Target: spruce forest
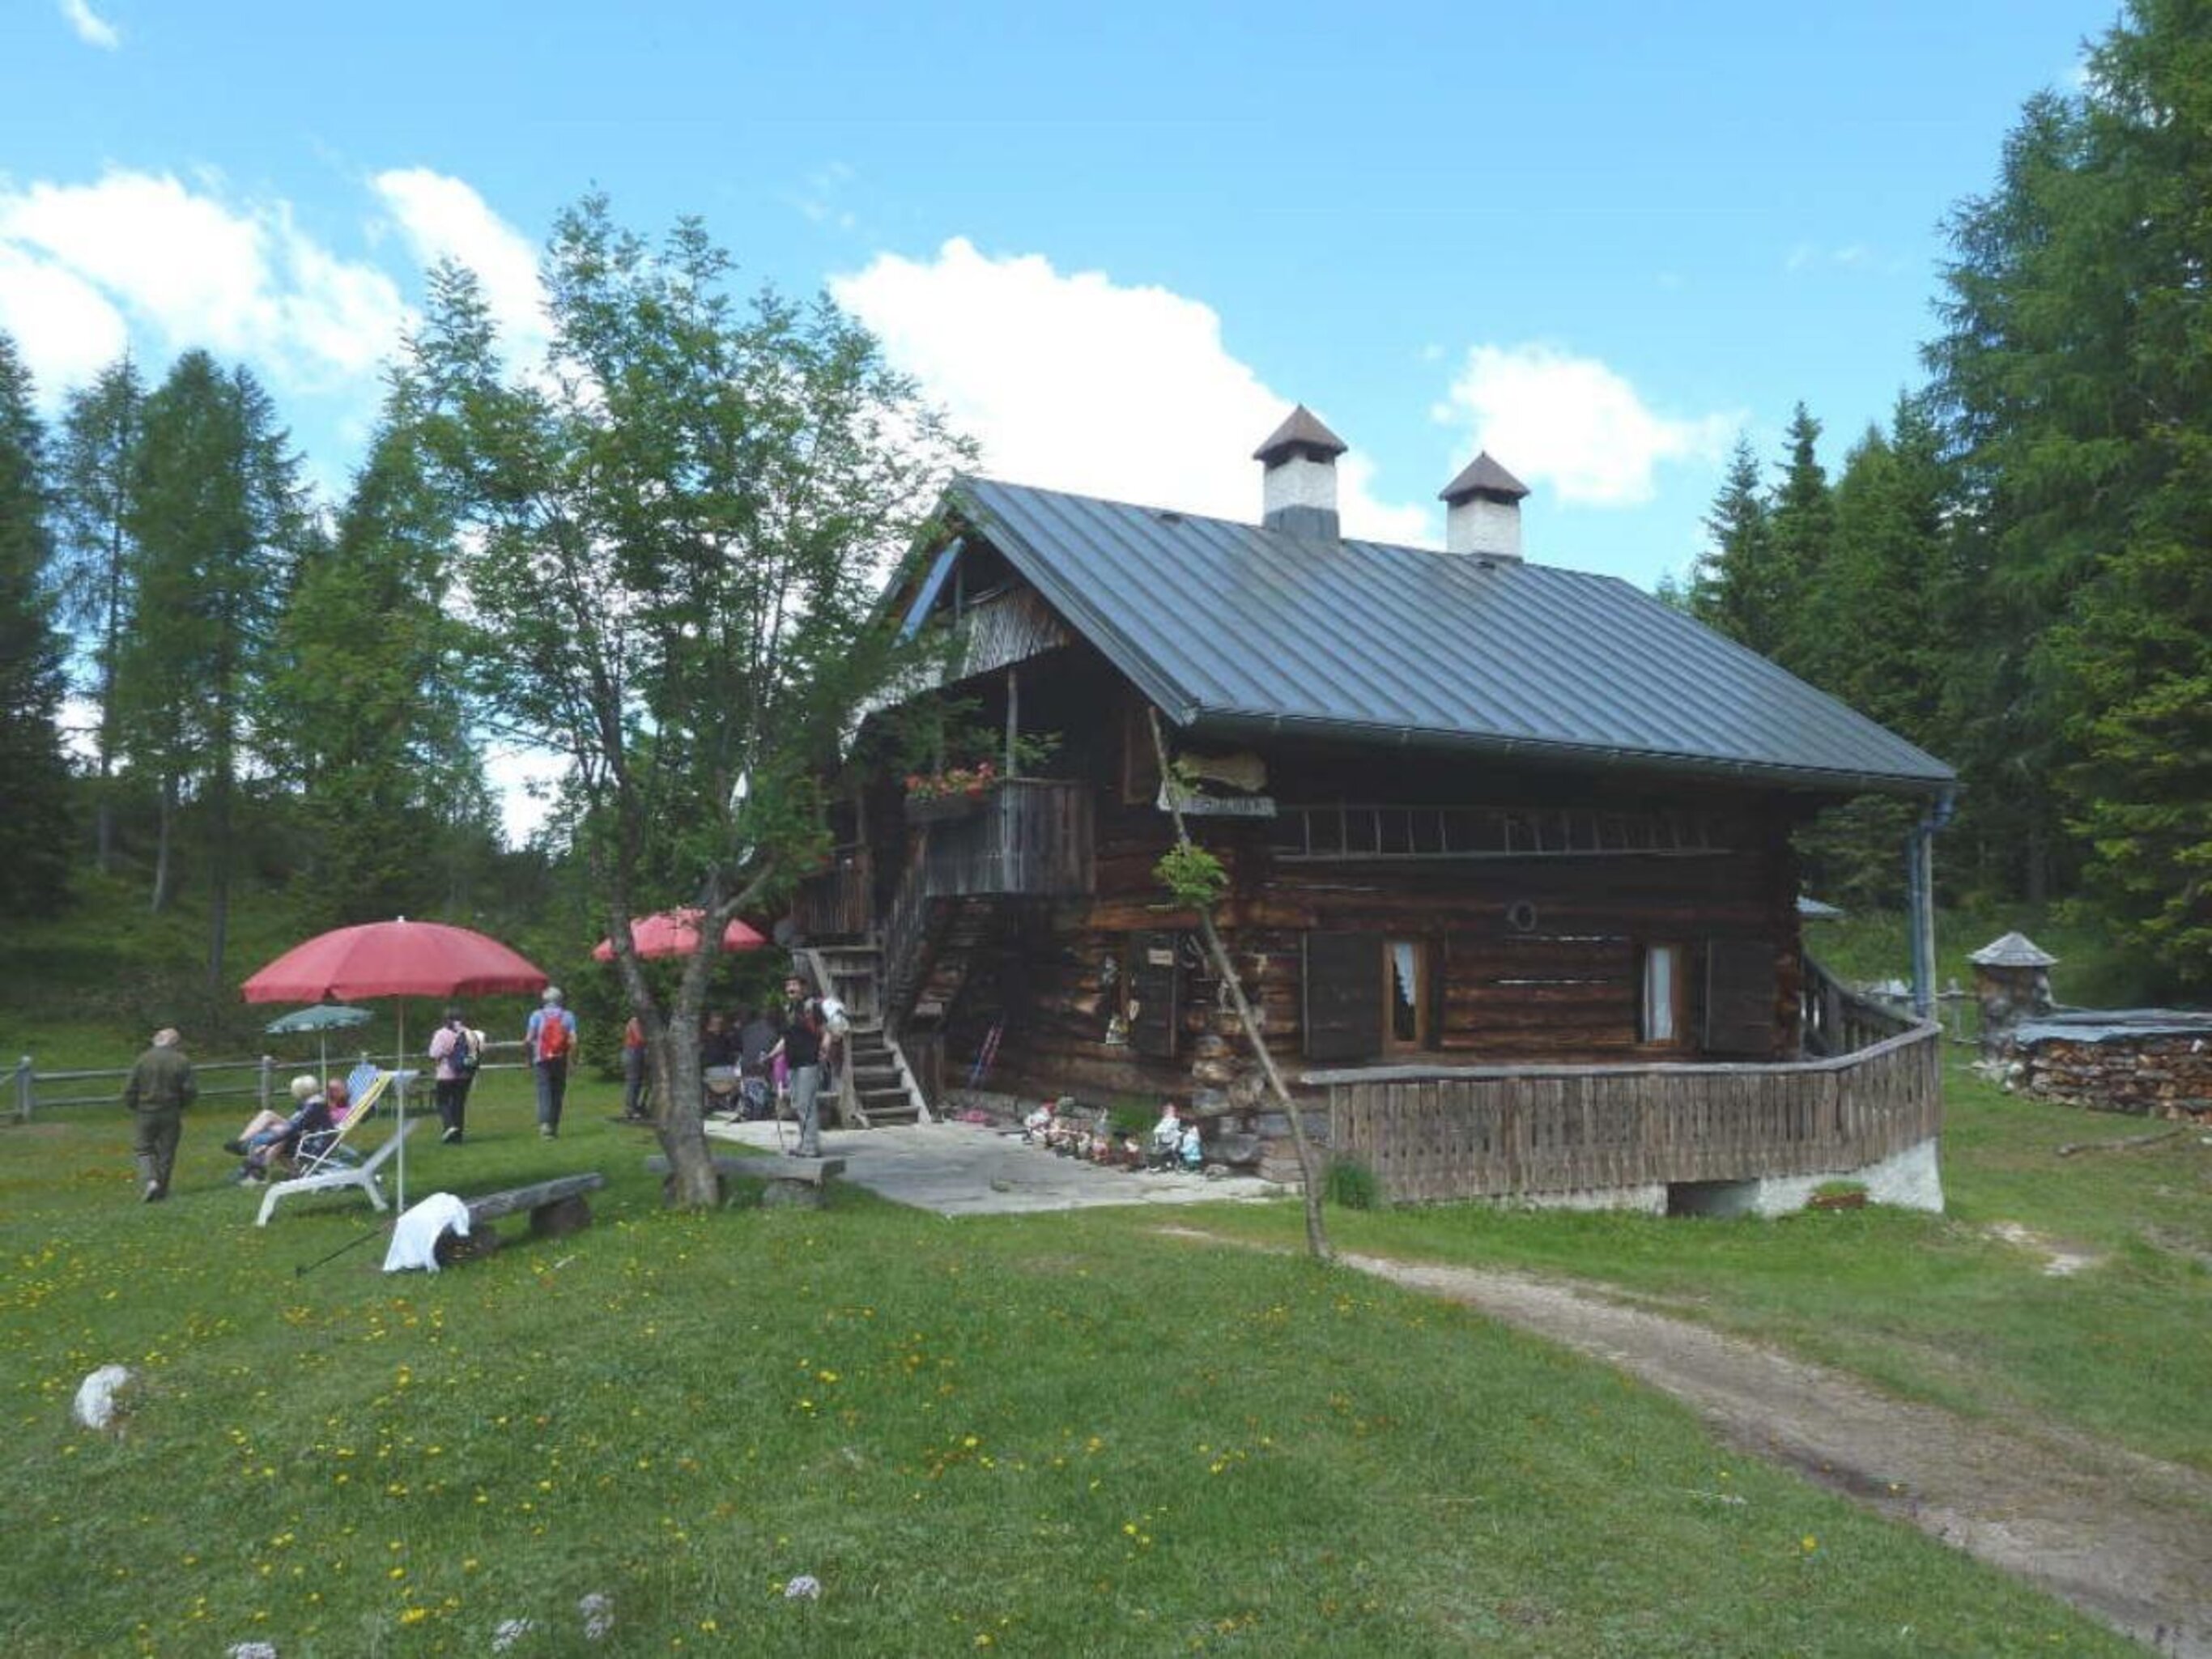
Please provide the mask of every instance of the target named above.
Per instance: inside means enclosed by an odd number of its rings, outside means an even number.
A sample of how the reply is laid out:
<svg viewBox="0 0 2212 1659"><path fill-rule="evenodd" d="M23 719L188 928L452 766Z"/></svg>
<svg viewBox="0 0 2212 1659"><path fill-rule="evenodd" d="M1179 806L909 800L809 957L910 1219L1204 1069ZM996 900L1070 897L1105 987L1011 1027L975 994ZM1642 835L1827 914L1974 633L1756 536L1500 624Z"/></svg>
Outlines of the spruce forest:
<svg viewBox="0 0 2212 1659"><path fill-rule="evenodd" d="M1740 441L1708 514L1706 551L1666 597L1956 766L1964 786L1936 856L1943 902L2061 904L2136 956L2146 995L2212 994L2212 14L2191 0L2132 0L2073 88L2033 96L1994 155L1990 184L1947 216L1948 262L1933 276L1923 375L1879 425L1842 434L1801 404L1777 453ZM470 918L528 912L563 875L586 881L587 793L572 787L538 847L503 849L484 745L516 734L482 667L518 615L463 604L474 521L441 452L455 417L439 404L441 365L416 342L342 501L319 500L270 395L249 372L195 349L163 366L120 360L84 386L33 388L14 343L0 334L0 917L63 913L95 882L129 884L155 911L193 890L209 915L204 975L211 998L241 975L225 936L234 894L281 890L301 930L393 914ZM1802 835L1808 890L1854 908L1900 904L1904 807L1881 803L1831 812ZM841 350L869 351L851 325L774 307L746 327L821 325ZM639 252L589 202L568 221L620 252ZM465 282L453 274L443 338L467 322ZM934 464L883 477L908 488L942 476ZM883 505L886 523L927 509L913 500ZM820 754L818 724L781 723ZM805 757L750 757L759 777ZM648 362L657 343L607 341ZM689 228L672 246L708 258Z"/></svg>

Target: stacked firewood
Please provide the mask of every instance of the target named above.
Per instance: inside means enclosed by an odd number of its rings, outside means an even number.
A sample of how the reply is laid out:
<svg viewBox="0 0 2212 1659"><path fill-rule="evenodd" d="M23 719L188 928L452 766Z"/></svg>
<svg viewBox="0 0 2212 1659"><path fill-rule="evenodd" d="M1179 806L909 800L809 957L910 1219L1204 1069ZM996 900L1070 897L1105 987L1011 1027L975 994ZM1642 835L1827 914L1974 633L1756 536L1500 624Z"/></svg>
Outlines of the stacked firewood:
<svg viewBox="0 0 2212 1659"><path fill-rule="evenodd" d="M2212 1042L2197 1036L2149 1036L2094 1042L2048 1036L2016 1050L2013 1069L2013 1085L2036 1097L2091 1109L2163 1118L2212 1121Z"/></svg>

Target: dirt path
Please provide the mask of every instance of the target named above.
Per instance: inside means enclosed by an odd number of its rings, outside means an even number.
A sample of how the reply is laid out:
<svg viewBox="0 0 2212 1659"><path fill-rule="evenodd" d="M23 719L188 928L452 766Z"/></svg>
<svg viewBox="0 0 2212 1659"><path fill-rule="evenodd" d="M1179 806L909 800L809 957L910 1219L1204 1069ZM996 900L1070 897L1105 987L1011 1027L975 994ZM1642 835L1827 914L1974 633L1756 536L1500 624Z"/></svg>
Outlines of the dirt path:
<svg viewBox="0 0 2212 1659"><path fill-rule="evenodd" d="M1788 1358L1753 1343L1612 1301L1592 1291L1516 1274L1345 1255L1344 1265L1472 1308L1620 1369L1696 1408L1733 1446L1787 1462L1816 1480L2037 1584L2164 1654L2212 1659L2212 1478L2073 1435L2030 1436L1888 1396L1844 1374Z"/></svg>
<svg viewBox="0 0 2212 1659"><path fill-rule="evenodd" d="M2161 1653L2184 1659L2212 1659L2212 1477L2064 1431L2015 1431L1888 1395L1846 1374L1784 1357L1755 1343L1612 1300L1595 1289L1515 1273L1341 1255L1342 1266L1462 1304L1623 1370L1697 1410L1731 1446L1791 1465L1809 1478L2033 1583ZM1169 1227L1161 1231L1222 1245L1233 1241L1195 1229Z"/></svg>

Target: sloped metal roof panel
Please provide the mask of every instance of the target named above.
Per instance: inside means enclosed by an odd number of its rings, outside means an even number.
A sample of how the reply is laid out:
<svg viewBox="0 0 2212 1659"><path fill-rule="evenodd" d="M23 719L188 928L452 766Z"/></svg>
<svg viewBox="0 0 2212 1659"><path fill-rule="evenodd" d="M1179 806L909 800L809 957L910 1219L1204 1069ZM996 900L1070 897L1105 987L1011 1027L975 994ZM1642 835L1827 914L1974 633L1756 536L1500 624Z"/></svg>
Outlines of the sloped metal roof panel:
<svg viewBox="0 0 2212 1659"><path fill-rule="evenodd" d="M1245 524L969 477L954 485L954 501L1044 596L1177 725L1253 737L1270 732L1746 776L1818 789L1930 793L1955 781L1942 762L1769 662L1614 577L1366 541L1318 542Z"/></svg>

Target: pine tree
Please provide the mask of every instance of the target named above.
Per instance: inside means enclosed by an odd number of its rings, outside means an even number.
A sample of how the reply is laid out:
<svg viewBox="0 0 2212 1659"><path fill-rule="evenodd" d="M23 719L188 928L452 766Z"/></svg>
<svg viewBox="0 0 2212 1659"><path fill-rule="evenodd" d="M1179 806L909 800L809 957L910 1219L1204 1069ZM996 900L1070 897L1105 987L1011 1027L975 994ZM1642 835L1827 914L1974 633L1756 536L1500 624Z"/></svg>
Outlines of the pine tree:
<svg viewBox="0 0 2212 1659"><path fill-rule="evenodd" d="M132 617L134 551L128 530L145 392L133 361L127 355L68 398L54 471L64 562L63 592L68 619L92 639L93 696L100 712L95 733L95 858L102 873L111 869L114 849L113 774L121 742L115 680L123 638Z"/></svg>
<svg viewBox="0 0 2212 1659"><path fill-rule="evenodd" d="M118 697L135 763L159 781L162 810L153 903L159 909L169 897L177 810L188 787L204 808L210 881L209 989L223 982L239 779L252 752L252 711L283 597L289 589L307 514L295 462L266 392L246 369L225 372L204 351L185 354L149 399L128 529L136 544L137 620L118 663Z"/></svg>
<svg viewBox="0 0 2212 1659"><path fill-rule="evenodd" d="M468 741L461 677L472 654L465 607L453 574L453 523L428 476L404 386L396 391L329 544L308 551L278 629L261 720L280 771L295 785L312 874L301 920L321 927L397 914L431 914L452 897L451 853L458 842L488 837L491 809L477 757Z"/></svg>
<svg viewBox="0 0 2212 1659"><path fill-rule="evenodd" d="M1711 543L1692 573L1688 596L1690 612L1705 623L1762 654L1771 650L1781 634L1771 574L1771 528L1759 465L1747 436L1738 438L1724 482L1705 522Z"/></svg>
<svg viewBox="0 0 2212 1659"><path fill-rule="evenodd" d="M1834 509L1826 474L1816 454L1822 426L1800 401L1785 433L1787 453L1780 481L1771 495L1767 511L1771 576L1768 599L1772 643L1761 648L1784 665L1803 673L1830 647L1826 637L1808 637L1804 625L1814 608L1808 601L1823 580L1833 533Z"/></svg>
<svg viewBox="0 0 2212 1659"><path fill-rule="evenodd" d="M2188 0L2134 0L2093 55L2082 94L2032 100L2007 143L1997 186L1954 215L1943 336L1929 352L1966 482L1962 572L1979 627L1953 696L1969 782L2012 802L2032 897L2045 872L2083 858L2089 891L2124 936L2148 948L2170 975L2212 983L2212 711L2207 523L2212 523L2212 337L2205 325L2206 225L2212 224L2212 13Z"/></svg>
<svg viewBox="0 0 2212 1659"><path fill-rule="evenodd" d="M0 915L48 914L67 900L70 828L68 773L58 723L63 687L61 640L54 626L53 553L42 428L34 410L32 380L11 337L0 331L0 779L5 779L6 806L0 813Z"/></svg>

